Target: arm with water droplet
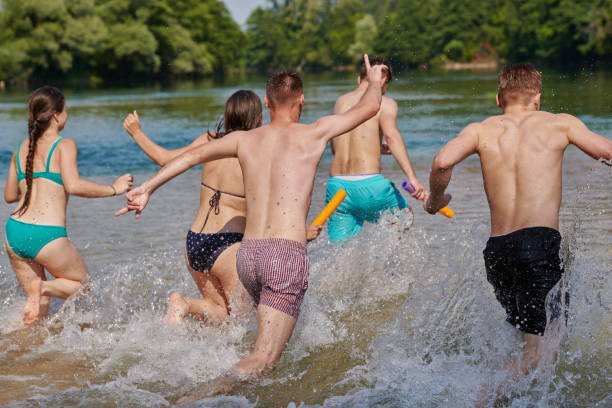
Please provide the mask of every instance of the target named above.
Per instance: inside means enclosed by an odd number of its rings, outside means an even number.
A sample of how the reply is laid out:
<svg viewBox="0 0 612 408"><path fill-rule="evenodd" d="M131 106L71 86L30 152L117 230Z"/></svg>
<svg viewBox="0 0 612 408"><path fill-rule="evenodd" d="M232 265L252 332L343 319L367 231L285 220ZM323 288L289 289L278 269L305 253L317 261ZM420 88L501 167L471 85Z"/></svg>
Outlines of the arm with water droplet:
<svg viewBox="0 0 612 408"><path fill-rule="evenodd" d="M479 124L475 123L469 125L455 138L450 141L438 152L434 158L430 174L430 195L424 207L426 211L431 214L435 214L442 208L447 206L452 198L450 194L445 193L451 179L453 167L472 154L477 153L478 143L478 133L477 131Z"/></svg>
<svg viewBox="0 0 612 408"><path fill-rule="evenodd" d="M591 131L580 119L568 114L558 114L567 125L567 134L569 143L574 145L593 158L600 161L608 166L612 166L612 140Z"/></svg>
<svg viewBox="0 0 612 408"><path fill-rule="evenodd" d="M20 195L17 176L17 172L15 159L15 155L14 153L10 162L9 169L7 175L7 179L4 190L4 198L7 203L14 203L20 200Z"/></svg>
<svg viewBox="0 0 612 408"><path fill-rule="evenodd" d="M197 146L185 152L160 169L157 174L126 195L128 205L114 214L117 216L123 215L131 211L135 211L136 218L138 218L147 205L151 195L160 187L172 179L199 164L219 159L238 156L238 139L246 132L240 131L236 131L222 138L203 144Z"/></svg>

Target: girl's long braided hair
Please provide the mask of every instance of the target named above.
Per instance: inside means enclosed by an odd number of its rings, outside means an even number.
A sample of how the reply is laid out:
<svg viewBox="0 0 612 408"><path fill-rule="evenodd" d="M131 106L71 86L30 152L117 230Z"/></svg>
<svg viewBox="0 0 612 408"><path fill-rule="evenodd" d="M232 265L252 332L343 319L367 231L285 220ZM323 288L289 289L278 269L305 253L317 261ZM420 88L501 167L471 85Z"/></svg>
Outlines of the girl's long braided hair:
<svg viewBox="0 0 612 408"><path fill-rule="evenodd" d="M27 210L30 202L32 187L33 162L38 140L50 126L51 120L54 114L60 113L64 110L65 102L65 96L57 89L50 86L44 86L34 91L30 96L28 102L29 113L28 124L29 145L25 171L27 187L23 203L13 214L23 215Z"/></svg>

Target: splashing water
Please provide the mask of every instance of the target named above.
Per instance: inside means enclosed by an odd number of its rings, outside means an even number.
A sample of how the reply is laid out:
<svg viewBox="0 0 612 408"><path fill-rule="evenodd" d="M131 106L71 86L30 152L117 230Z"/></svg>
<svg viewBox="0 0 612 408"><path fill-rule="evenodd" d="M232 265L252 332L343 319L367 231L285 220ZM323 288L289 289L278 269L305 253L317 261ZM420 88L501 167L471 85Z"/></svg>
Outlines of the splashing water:
<svg viewBox="0 0 612 408"><path fill-rule="evenodd" d="M610 342L610 301L606 294L611 294L609 238L604 253L590 242L597 233L593 224L604 221L604 231L610 232L610 211L600 207L599 200L609 198L608 191L590 191L591 187L609 179L611 172L605 168L588 172L587 182L578 191L578 200L572 205L571 222L564 230L564 247L562 251L566 273L557 290L565 287L571 295L568 324L558 330L548 330L544 338L545 349L549 362L554 350L560 350L558 364L549 364L516 383L507 384L507 374L501 364L520 355L520 340L516 330L504 321L504 314L486 280L484 265L478 249L486 239L479 224L461 230L458 236L449 238L456 247L454 251L431 251L441 237L425 233L422 238L430 250L426 265L433 265L434 273L419 274L405 302L399 309L392 320L370 346L370 355L365 364L350 374L351 380L357 384L365 382L367 386L357 385L345 395L328 398L322 405L329 407L424 407L473 406L483 384L487 383L496 388L504 383L498 403L510 407L608 406L612 401L609 391ZM587 219L591 215L608 215L603 220Z"/></svg>
<svg viewBox="0 0 612 408"><path fill-rule="evenodd" d="M488 225L483 218L450 222L421 214L408 232L403 233L392 224L408 222L406 213L385 216L380 225L367 225L359 236L342 245L328 245L325 234L308 248L311 262L310 286L296 331L278 368L266 379L236 388L234 395L208 398L191 405L211 407L302 406L357 407L382 406L432 407L471 406L483 383L498 386L506 381L502 364L519 355L521 342L515 330L503 321L505 316L486 280L481 251L488 234ZM84 299L51 305L57 311L45 326L20 330L20 293L10 273L3 273L2 330L1 357L5 363L0 381L8 386L10 401L30 396L25 402L13 402L8 406L129 406L165 407L198 385L221 374L248 352L254 338L253 318L233 319L216 327L190 322L179 328L163 326L162 318L168 293L176 290L195 296L195 288L185 272L180 251L171 250L111 264L92 274L92 289ZM568 325L557 333L546 333L546 343L551 349L560 344L559 362L502 389L506 407L604 405L609 401L608 388L610 305L604 294L610 293L609 260L598 246L588 245L593 233L588 215L602 210L594 204L608 192L592 189L588 179L572 206L569 225L564 229L565 284L571 293ZM609 172L598 170L590 173L591 180L609 177Z"/></svg>

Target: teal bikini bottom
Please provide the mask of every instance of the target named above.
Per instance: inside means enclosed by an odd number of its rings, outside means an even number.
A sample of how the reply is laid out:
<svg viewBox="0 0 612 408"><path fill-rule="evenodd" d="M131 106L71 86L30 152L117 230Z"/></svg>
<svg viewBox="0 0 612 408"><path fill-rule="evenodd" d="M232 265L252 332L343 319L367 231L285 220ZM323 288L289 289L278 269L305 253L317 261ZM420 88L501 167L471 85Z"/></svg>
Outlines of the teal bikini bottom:
<svg viewBox="0 0 612 408"><path fill-rule="evenodd" d="M11 248L19 257L27 259L34 259L38 254L41 249L49 243L59 238L67 237L67 231L65 227L57 226L39 225L26 223L9 218L6 224L6 238L8 243Z"/></svg>

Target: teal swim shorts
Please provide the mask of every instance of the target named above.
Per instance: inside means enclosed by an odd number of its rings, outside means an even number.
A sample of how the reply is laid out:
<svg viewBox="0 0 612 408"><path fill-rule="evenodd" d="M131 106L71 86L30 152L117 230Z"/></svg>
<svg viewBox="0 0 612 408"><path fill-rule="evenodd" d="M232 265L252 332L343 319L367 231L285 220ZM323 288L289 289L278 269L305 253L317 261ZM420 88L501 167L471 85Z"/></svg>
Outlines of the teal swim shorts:
<svg viewBox="0 0 612 408"><path fill-rule="evenodd" d="M329 238L332 243L346 240L358 234L362 228L365 221L372 223L378 222L381 213L390 209L403 209L408 208L408 203L391 181L387 180L384 176L378 174L368 178L354 181L346 180L331 176L328 181L326 193L326 204L333 197L338 190L343 189L347 191L347 196L332 215L329 220L328 227Z"/></svg>

